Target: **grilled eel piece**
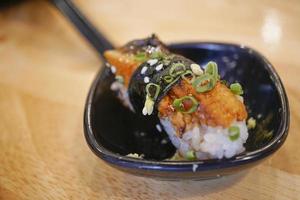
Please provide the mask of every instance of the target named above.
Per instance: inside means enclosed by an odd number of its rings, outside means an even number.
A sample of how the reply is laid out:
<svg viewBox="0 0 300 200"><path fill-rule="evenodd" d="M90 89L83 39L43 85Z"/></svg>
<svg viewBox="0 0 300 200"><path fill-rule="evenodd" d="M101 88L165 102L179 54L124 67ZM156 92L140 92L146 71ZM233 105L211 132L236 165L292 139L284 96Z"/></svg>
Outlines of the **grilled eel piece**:
<svg viewBox="0 0 300 200"><path fill-rule="evenodd" d="M167 117L176 129L177 135L180 136L188 129L192 128L193 124L197 124L211 126L220 126L226 128L230 126L235 121L241 121L247 119L247 112L244 104L241 98L232 93L230 89L226 85L219 81L218 81L213 89L207 92L201 93L196 92L191 84L181 79L175 84L159 102L157 108L159 117ZM106 51L104 55L108 62L116 68L116 75L122 76L124 79L124 86L128 88L129 83L135 71L145 60L139 58L142 54L146 59L150 59L152 54L159 52L162 52L166 54L171 54L166 47L155 35L148 38L140 40L135 40L118 49ZM200 104L195 112L188 114L176 111L172 104L174 100L187 95L193 95Z"/></svg>

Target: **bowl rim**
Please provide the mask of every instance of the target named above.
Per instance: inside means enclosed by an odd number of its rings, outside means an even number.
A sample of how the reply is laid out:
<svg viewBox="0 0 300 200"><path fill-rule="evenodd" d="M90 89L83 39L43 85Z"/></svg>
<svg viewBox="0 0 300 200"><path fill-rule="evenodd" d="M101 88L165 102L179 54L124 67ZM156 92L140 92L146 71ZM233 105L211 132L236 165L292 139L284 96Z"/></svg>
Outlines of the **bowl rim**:
<svg viewBox="0 0 300 200"><path fill-rule="evenodd" d="M274 83L278 93L279 93L282 110L281 114L282 118L278 131L279 133L266 145L261 148L254 151L244 153L244 154L235 156L229 159L216 159L193 161L157 161L134 158L120 155L110 151L97 142L93 133L92 120L92 109L91 109L97 85L103 78L103 73L106 68L103 64L92 84L87 97L85 107L83 124L84 122L84 134L89 147L97 156L109 163L120 167L141 169L148 170L171 171L191 171L194 165L198 165L196 171L203 171L215 169L227 168L235 166L242 165L261 160L267 157L279 149L284 142L288 134L290 119L290 113L288 99L284 87L280 78L273 66L266 58L257 51L245 45L242 45L230 43L202 41L204 42L187 42L173 43L167 46L171 48L183 48L198 47L210 49L213 48L229 48L227 47L242 49L260 58L265 63L265 67Z"/></svg>

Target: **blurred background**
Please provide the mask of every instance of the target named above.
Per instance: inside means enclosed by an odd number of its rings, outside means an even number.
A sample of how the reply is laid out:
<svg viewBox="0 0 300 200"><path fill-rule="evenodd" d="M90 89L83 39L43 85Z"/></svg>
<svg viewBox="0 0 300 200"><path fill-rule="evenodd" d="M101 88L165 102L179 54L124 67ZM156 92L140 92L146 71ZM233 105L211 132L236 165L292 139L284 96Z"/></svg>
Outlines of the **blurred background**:
<svg viewBox="0 0 300 200"><path fill-rule="evenodd" d="M195 196L205 195L205 199L214 199L227 195L234 199L240 199L246 196L258 199L281 199L285 197L296 198L300 193L295 184L300 186L300 154L298 146L300 126L300 89L298 81L300 72L299 54L300 50L300 0L251 0L247 1L237 0L86 0L72 0L95 26L101 30L116 46L121 45L132 39L143 38L155 32L166 43L188 41L214 41L243 44L258 50L274 65L284 84L289 98L292 119L289 138L279 152L259 167L254 175L249 175L230 188L224 188L228 181L197 183L163 183L127 175L111 168L95 157L88 148L83 137L82 119L85 99L92 81L101 66L101 62L94 50L64 17L47 1L39 0L25 1L1 0L0 19L0 168L0 199L38 199L42 196L47 198L64 199L93 197L103 199L131 199L128 190L135 199L166 197L191 199ZM273 188L286 187L284 195ZM222 190L222 195L217 191Z"/></svg>

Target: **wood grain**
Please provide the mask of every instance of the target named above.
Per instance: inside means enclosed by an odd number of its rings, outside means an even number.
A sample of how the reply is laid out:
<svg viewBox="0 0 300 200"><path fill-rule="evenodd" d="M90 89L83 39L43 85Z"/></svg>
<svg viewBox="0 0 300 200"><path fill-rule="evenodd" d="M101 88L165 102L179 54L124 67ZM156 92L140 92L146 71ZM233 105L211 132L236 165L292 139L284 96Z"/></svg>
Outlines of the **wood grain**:
<svg viewBox="0 0 300 200"><path fill-rule="evenodd" d="M246 44L263 53L274 65L282 79L289 97L291 112L291 124L289 137L283 147L272 157L250 171L221 179L201 182L186 181L170 182L137 177L115 170L96 157L89 149L83 137L82 119L85 99L90 85L101 64L95 53L84 40L60 14L45 1L31 1L0 11L0 151L0 199L165 199L300 199L300 152L299 148L300 136L300 88L299 83L300 63L299 59L300 45L300 4L299 0L282 1L262 0L242 1L234 0L204 1L188 0L147 1L129 0L125 1L109 0L75 0L79 6L100 29L117 45L132 39L146 36L153 32L157 33L164 41L222 41Z"/></svg>

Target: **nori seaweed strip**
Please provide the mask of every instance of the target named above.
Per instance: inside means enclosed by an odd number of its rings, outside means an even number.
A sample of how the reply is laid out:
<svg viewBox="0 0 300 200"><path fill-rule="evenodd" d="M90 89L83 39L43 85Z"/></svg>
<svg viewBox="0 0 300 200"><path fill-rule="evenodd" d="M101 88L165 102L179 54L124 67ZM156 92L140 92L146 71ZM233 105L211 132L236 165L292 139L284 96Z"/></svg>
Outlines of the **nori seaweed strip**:
<svg viewBox="0 0 300 200"><path fill-rule="evenodd" d="M190 69L190 65L194 62L182 56L174 54L167 54L164 58L160 59L155 65L151 66L146 62L142 63L136 70L131 78L128 89L129 97L132 105L137 114L142 114L142 109L143 109L147 93L146 92L146 86L148 83L143 82L146 76L150 78L150 83L158 84L161 88L157 98L155 100L153 114L157 114L157 108L158 104L162 98L166 95L171 88L181 80L181 75L176 75L178 76L173 77L173 81L168 82L164 81L163 77L170 75L170 70L174 64L178 63L182 63L185 67L185 71ZM164 64L163 68L158 71L154 68L159 65ZM147 67L147 72L141 75L141 71L143 67Z"/></svg>
<svg viewBox="0 0 300 200"><path fill-rule="evenodd" d="M150 37L143 39L134 40L129 42L124 46L119 49L121 52L126 53L134 53L140 52L151 53L151 50L154 48L161 48L159 49L163 52L167 52L168 53L167 47L161 42L155 34L152 34Z"/></svg>

